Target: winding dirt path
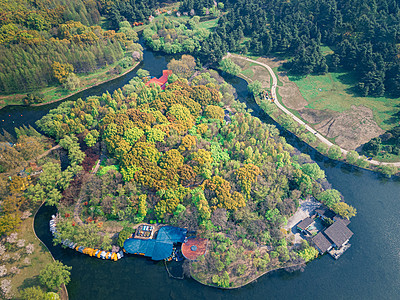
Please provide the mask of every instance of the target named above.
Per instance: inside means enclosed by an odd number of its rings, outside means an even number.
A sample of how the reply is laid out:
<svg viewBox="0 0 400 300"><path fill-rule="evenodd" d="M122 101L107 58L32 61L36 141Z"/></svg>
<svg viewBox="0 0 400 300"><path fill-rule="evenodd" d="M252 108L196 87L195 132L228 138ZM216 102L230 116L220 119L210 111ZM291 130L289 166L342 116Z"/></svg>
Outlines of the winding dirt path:
<svg viewBox="0 0 400 300"><path fill-rule="evenodd" d="M41 154L33 160L37 160L36 161L40 159L45 156L46 156L52 151L58 149L62 148L61 147L60 145L57 145L55 146Z"/></svg>
<svg viewBox="0 0 400 300"><path fill-rule="evenodd" d="M276 93L277 82L277 78L274 72L271 67L265 64L249 58L234 54L228 53L226 57L230 57L230 56L248 61L259 65L267 69L271 76L273 81L271 91L272 96L277 107L292 118L294 120L301 125L305 126L307 130L315 135L321 142L325 144L329 147L335 145L310 126L303 121L292 113L281 104L278 99ZM380 165L386 165L391 166L400 167L400 162L391 163L389 162L382 162L374 160L365 160L371 164L379 166ZM347 155L348 151L339 147L343 155ZM358 157L361 158L361 156Z"/></svg>

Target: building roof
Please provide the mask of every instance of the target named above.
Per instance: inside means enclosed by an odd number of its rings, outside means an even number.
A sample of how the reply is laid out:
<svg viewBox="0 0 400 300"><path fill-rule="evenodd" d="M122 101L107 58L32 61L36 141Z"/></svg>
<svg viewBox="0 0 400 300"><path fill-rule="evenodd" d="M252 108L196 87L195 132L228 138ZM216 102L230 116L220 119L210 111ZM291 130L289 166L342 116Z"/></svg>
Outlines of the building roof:
<svg viewBox="0 0 400 300"><path fill-rule="evenodd" d="M127 239L124 243L124 248L128 253L137 254L141 254L145 256L152 257L154 249L154 244L155 246L156 241L152 239L148 240L144 240L131 238L132 239Z"/></svg>
<svg viewBox="0 0 400 300"><path fill-rule="evenodd" d="M170 226L164 226L159 229L156 240L159 242L166 242L179 243L177 242L183 243L185 239L187 233L187 229L183 228L176 227Z"/></svg>
<svg viewBox="0 0 400 300"><path fill-rule="evenodd" d="M324 233L335 245L339 247L343 245L348 239L350 239L353 234L353 232L341 221L343 220L338 220L335 222L324 231Z"/></svg>
<svg viewBox="0 0 400 300"><path fill-rule="evenodd" d="M332 245L332 243L324 236L322 232L320 232L312 238L313 243L317 246L320 251L320 252L325 253Z"/></svg>
<svg viewBox="0 0 400 300"><path fill-rule="evenodd" d="M186 237L187 229L170 226L164 226L159 229L156 239L147 239L147 240L132 238L125 240L124 244L124 248L127 253L134 254L138 254L150 257L154 260L161 260L167 258L171 255L173 248L173 243L183 243Z"/></svg>
<svg viewBox="0 0 400 300"><path fill-rule="evenodd" d="M172 75L172 71L170 70L163 70L163 75L159 78L153 78L148 81L145 85L148 86L152 83L159 85L162 88L160 89L165 89L165 84L167 83L169 75Z"/></svg>
<svg viewBox="0 0 400 300"><path fill-rule="evenodd" d="M334 218L336 214L331 210L330 209L326 209L322 208L323 209L316 209L315 212L324 217L332 219Z"/></svg>
<svg viewBox="0 0 400 300"><path fill-rule="evenodd" d="M334 218L334 221L340 220L341 221L347 226L348 225L352 222L351 221L345 218L343 218L338 215L337 214Z"/></svg>
<svg viewBox="0 0 400 300"><path fill-rule="evenodd" d="M205 254L207 245L207 240L202 238L197 238L192 237L194 238L189 238L186 243L183 244L181 249L184 257L191 260L195 260L199 257Z"/></svg>
<svg viewBox="0 0 400 300"><path fill-rule="evenodd" d="M298 228L302 230L305 230L312 222L313 224L313 219L312 219L309 217L306 218L299 223L297 225Z"/></svg>

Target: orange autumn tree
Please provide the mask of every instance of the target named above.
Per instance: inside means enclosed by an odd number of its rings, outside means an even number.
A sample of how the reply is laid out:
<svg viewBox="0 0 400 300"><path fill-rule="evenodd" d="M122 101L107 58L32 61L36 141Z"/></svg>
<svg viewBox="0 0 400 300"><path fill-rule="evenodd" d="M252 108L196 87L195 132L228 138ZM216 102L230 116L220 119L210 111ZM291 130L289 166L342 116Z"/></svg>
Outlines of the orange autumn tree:
<svg viewBox="0 0 400 300"><path fill-rule="evenodd" d="M64 83L68 77L70 73L72 73L74 70L73 66L71 64L67 63L54 62L52 65L53 75L60 83Z"/></svg>
<svg viewBox="0 0 400 300"><path fill-rule="evenodd" d="M224 118L224 111L221 107L213 105L209 105L205 108L204 112L204 116L208 118L209 119L217 119L221 121L222 122Z"/></svg>
<svg viewBox="0 0 400 300"><path fill-rule="evenodd" d="M213 209L218 208L224 208L228 210L235 210L246 205L244 197L240 193L236 191L231 194L230 189L231 191L231 186L229 182L219 176L214 176L210 179L205 180L202 186L205 191L207 190L211 191L215 193L215 197L212 197L209 201Z"/></svg>
<svg viewBox="0 0 400 300"><path fill-rule="evenodd" d="M175 126L179 131L184 132L193 127L194 123L194 119L189 110L189 109L184 106L180 104L175 104L170 107L167 114L167 117L169 121L175 124Z"/></svg>
<svg viewBox="0 0 400 300"><path fill-rule="evenodd" d="M250 197L250 193L252 184L257 182L257 176L261 174L261 170L256 166L252 164L247 164L237 170L235 174L236 174L237 178L240 182L242 188L247 196L248 197Z"/></svg>
<svg viewBox="0 0 400 300"><path fill-rule="evenodd" d="M183 137L181 145L179 146L179 150L183 152L183 151L190 150L194 147L196 146L196 137L195 137L191 135L185 135L187 136Z"/></svg>

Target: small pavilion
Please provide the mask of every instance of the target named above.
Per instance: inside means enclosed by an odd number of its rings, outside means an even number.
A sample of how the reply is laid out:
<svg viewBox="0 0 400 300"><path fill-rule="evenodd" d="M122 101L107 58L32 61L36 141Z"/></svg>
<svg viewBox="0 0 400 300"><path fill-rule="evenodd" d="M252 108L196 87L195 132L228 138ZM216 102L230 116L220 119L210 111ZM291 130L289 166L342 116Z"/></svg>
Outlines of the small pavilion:
<svg viewBox="0 0 400 300"><path fill-rule="evenodd" d="M159 85L163 91L165 88L165 86L168 80L168 77L173 74L171 70L163 70L163 75L159 78L153 78L148 81L145 85L148 86L153 83Z"/></svg>
<svg viewBox="0 0 400 300"><path fill-rule="evenodd" d="M207 245L207 239L196 237L190 237L192 238L188 238L186 242L182 245L181 250L183 255L186 259L193 260L197 260L198 258L206 253Z"/></svg>

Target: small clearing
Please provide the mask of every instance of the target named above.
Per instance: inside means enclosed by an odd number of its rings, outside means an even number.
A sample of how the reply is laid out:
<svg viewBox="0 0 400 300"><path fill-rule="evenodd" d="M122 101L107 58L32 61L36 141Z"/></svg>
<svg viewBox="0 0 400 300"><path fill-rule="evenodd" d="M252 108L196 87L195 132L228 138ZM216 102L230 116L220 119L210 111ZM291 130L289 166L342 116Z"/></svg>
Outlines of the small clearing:
<svg viewBox="0 0 400 300"><path fill-rule="evenodd" d="M305 200L301 201L300 202L300 206L292 217L289 218L287 223L284 227L285 231L290 231L294 236L294 244L300 244L302 239L302 238L299 231L297 230L296 225L301 221L304 219L313 215L315 210L316 209L322 205L312 197L309 198Z"/></svg>

